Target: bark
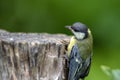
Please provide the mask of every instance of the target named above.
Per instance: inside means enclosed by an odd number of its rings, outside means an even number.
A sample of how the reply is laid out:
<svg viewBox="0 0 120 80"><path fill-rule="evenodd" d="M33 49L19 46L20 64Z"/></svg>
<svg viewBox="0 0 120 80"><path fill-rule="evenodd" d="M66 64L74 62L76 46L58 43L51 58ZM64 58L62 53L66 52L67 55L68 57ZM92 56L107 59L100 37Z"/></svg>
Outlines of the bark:
<svg viewBox="0 0 120 80"><path fill-rule="evenodd" d="M0 30L0 80L67 80L68 69L66 64L66 60L64 57L67 45L68 45L70 39L71 38L67 36L62 34L56 34L38 33L11 33L6 31Z"/></svg>

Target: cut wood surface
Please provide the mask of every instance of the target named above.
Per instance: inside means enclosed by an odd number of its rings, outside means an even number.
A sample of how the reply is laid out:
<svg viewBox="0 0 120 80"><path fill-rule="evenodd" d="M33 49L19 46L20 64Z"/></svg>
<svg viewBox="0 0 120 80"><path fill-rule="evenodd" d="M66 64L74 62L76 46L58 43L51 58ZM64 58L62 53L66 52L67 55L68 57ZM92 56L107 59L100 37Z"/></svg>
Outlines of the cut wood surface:
<svg viewBox="0 0 120 80"><path fill-rule="evenodd" d="M68 69L66 63L66 61L64 57L67 45L68 45L70 38L71 37L61 34L56 34L38 33L12 33L2 30L0 30L0 80L67 80Z"/></svg>

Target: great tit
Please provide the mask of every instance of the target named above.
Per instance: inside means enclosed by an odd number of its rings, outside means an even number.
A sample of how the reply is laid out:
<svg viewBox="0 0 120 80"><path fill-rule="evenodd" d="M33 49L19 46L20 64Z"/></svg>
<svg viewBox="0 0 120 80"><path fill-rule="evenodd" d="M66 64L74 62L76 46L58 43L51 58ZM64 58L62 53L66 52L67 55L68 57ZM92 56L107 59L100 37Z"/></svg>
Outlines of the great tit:
<svg viewBox="0 0 120 80"><path fill-rule="evenodd" d="M75 23L71 26L66 26L66 28L68 28L74 35L71 39L67 49L67 55L69 62L69 69L68 80L84 80L85 78L89 73L90 68L91 64L92 52L93 40L92 35L90 30L85 24L78 22Z"/></svg>

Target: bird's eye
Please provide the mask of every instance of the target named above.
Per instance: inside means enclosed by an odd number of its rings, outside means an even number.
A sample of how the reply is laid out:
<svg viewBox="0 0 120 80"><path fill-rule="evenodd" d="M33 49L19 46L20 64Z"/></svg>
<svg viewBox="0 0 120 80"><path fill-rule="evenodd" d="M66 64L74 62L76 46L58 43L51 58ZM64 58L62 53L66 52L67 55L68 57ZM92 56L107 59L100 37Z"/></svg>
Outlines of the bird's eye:
<svg viewBox="0 0 120 80"><path fill-rule="evenodd" d="M79 29L75 28L76 27L71 27L75 32L79 32Z"/></svg>
<svg viewBox="0 0 120 80"><path fill-rule="evenodd" d="M75 32L79 32L79 30L75 29L74 30Z"/></svg>

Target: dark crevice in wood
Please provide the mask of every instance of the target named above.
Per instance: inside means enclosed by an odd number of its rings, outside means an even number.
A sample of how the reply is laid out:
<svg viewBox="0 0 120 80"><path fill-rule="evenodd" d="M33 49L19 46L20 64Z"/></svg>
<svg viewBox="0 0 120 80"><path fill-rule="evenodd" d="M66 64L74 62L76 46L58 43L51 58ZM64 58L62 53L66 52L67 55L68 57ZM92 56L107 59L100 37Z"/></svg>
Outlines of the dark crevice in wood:
<svg viewBox="0 0 120 80"><path fill-rule="evenodd" d="M6 31L0 30L0 80L67 80L68 71L67 62L65 58L64 57L67 47L67 46L69 43L70 37L62 34L56 34L38 33L11 33Z"/></svg>

